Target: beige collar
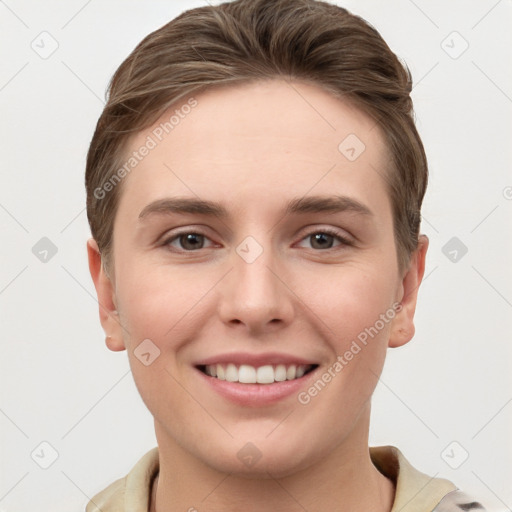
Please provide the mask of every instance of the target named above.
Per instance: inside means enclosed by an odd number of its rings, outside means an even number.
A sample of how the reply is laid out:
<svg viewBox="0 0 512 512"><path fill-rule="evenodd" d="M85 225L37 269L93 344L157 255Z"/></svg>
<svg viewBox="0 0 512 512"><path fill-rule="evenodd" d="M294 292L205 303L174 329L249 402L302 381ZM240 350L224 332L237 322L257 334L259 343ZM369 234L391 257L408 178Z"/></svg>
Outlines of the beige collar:
<svg viewBox="0 0 512 512"><path fill-rule="evenodd" d="M393 446L369 447L371 460L380 472L393 481L395 485L395 498L391 512L431 512L446 494L458 489L453 483L443 478L430 477L414 468L403 455L399 449ZM86 512L120 512L147 512L151 495L152 484L159 471L159 463L158 448L155 447L143 456L132 469L127 476L116 481L94 497L86 507Z"/></svg>

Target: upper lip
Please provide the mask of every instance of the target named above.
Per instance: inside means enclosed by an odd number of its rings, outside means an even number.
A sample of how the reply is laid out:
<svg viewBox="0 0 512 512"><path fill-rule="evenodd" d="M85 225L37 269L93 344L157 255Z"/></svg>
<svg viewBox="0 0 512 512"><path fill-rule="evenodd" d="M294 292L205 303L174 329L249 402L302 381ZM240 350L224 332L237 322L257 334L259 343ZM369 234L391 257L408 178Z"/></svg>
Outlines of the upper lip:
<svg viewBox="0 0 512 512"><path fill-rule="evenodd" d="M273 352L255 354L238 352L214 355L196 362L194 366L202 366L218 364L225 364L232 363L236 365L241 365L246 364L254 367L258 367L266 365L276 365L280 364L287 365L305 365L318 364L314 361L310 360L293 355Z"/></svg>

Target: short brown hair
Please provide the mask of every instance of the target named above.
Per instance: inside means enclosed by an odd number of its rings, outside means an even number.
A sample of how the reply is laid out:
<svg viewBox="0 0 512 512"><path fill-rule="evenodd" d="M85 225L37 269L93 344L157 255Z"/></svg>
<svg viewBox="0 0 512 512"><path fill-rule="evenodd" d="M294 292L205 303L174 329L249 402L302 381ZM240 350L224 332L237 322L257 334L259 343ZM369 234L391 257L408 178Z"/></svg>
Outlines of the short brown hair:
<svg viewBox="0 0 512 512"><path fill-rule="evenodd" d="M150 126L174 103L209 87L276 78L305 81L321 87L338 97L350 102L374 119L380 126L390 156L389 167L385 175L392 205L399 271L407 269L411 254L418 246L421 206L427 183L428 171L424 148L415 126L411 98L412 81L409 69L399 61L375 28L361 18L336 5L314 0L237 0L214 6L207 6L189 10L144 38L115 72L108 87L106 105L99 119L88 151L85 180L87 195L87 213L92 235L98 244L105 269L110 268L114 220L122 188L120 183L105 194L97 193L112 178L122 161L123 152L130 136Z"/></svg>

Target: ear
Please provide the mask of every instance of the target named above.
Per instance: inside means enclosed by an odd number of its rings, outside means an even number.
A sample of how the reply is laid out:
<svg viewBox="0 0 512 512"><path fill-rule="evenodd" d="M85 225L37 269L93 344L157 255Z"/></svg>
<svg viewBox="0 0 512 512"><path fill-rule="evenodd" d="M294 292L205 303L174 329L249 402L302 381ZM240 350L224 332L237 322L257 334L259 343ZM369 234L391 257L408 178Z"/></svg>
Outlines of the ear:
<svg viewBox="0 0 512 512"><path fill-rule="evenodd" d="M104 271L100 252L96 241L92 238L87 241L87 247L89 267L90 273L96 290L99 307L99 315L101 324L104 330L107 335L106 342L108 348L113 351L120 351L125 349L122 330L116 304L115 289L111 280Z"/></svg>
<svg viewBox="0 0 512 512"><path fill-rule="evenodd" d="M404 345L411 340L415 333L414 318L419 287L423 278L425 267L426 254L428 249L429 241L426 235L420 235L417 248L411 256L411 260L408 268L403 277L401 285L400 295L398 299L401 303L402 307L393 320L388 346L394 348Z"/></svg>

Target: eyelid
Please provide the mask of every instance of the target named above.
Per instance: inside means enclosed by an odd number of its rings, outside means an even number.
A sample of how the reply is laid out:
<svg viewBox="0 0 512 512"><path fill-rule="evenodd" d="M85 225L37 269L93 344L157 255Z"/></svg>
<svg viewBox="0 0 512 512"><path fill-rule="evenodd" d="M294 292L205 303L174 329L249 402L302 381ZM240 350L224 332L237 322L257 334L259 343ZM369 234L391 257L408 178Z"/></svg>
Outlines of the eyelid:
<svg viewBox="0 0 512 512"><path fill-rule="evenodd" d="M353 246L355 242L352 236L338 228L327 226L313 226L303 231L303 233L298 242L299 243L311 236L320 233L327 234L338 239L340 246ZM188 234L196 234L202 236L207 239L215 245L216 244L206 233L207 229L201 228L195 229L194 226L184 226L183 228L179 229L168 236L164 236L161 245L167 247L181 236ZM187 250L174 248L175 252L184 253L193 253L198 252L202 249L212 248L210 247L205 247L195 250ZM337 246L321 250L315 250L315 252L327 252L335 250Z"/></svg>
<svg viewBox="0 0 512 512"><path fill-rule="evenodd" d="M314 226L308 229L305 233L300 239L299 242L301 242L305 239L315 234L320 233L327 234L332 236L338 239L341 243L341 245L349 246L353 246L355 243L354 237L353 237L345 231L343 231L338 228L327 226ZM331 250L335 250L337 248L333 247L334 248L329 248L322 251L314 251L317 252L327 252Z"/></svg>
<svg viewBox="0 0 512 512"><path fill-rule="evenodd" d="M197 229L193 226L185 226L182 228L176 228L177 230L172 230L172 233L167 233L161 237L162 239L160 245L166 247L183 235L190 234L194 234L202 236L207 239L215 246L215 242L213 242L206 232L205 228L197 228ZM176 249L176 252L189 252L187 253L199 252L201 249L194 251L188 251L181 249Z"/></svg>

